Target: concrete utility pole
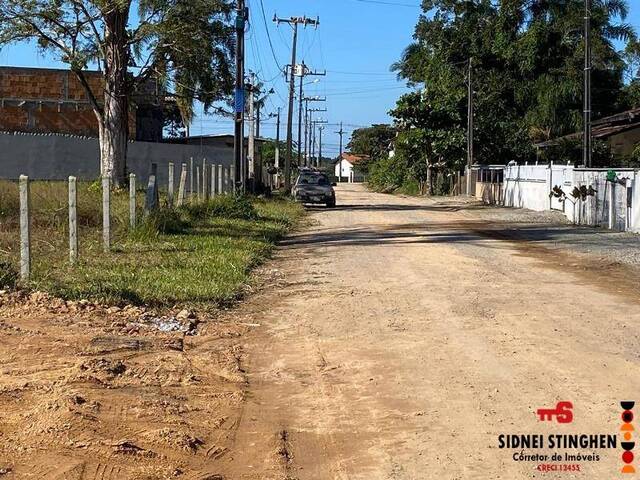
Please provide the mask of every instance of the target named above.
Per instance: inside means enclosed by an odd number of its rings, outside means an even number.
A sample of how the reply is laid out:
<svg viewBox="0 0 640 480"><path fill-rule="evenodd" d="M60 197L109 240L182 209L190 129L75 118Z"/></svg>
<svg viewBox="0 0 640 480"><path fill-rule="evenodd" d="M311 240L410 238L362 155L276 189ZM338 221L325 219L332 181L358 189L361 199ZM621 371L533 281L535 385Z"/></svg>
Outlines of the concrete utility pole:
<svg viewBox="0 0 640 480"><path fill-rule="evenodd" d="M252 192L254 188L255 170L255 74L251 73L250 78L250 82L247 86L247 90L249 91L249 131L247 165L248 172L246 174L247 183L249 184Z"/></svg>
<svg viewBox="0 0 640 480"><path fill-rule="evenodd" d="M310 117L309 102L326 102L326 97L314 96L316 97L305 97L304 100L305 104L304 131L304 137L305 159L305 165L309 165L310 161L309 152L309 129Z"/></svg>
<svg viewBox="0 0 640 480"><path fill-rule="evenodd" d="M318 127L321 137L321 131L324 127L320 126L329 123L325 120L317 119L311 122L312 128L312 145L311 164L315 163L317 167L318 165L318 159L317 155L319 148L318 138L316 136L316 126ZM313 111L318 111L317 109L313 109ZM315 157L315 162L313 160Z"/></svg>
<svg viewBox="0 0 640 480"><path fill-rule="evenodd" d="M327 108L319 109L315 109L311 108L313 109L308 109L309 113L309 121L311 126L310 133L310 140L311 154L309 158L309 164L313 166L313 160L316 156L316 149L317 145L316 136L316 125L324 124L328 123L323 120L313 120L313 112L327 112Z"/></svg>
<svg viewBox="0 0 640 480"><path fill-rule="evenodd" d="M275 167L279 169L280 163L280 125L281 111L281 107L278 107L277 112L276 136L275 157Z"/></svg>
<svg viewBox="0 0 640 480"><path fill-rule="evenodd" d="M304 70L306 66L303 61L301 65L301 72L299 86L299 97L298 120L298 166L302 165L302 146L301 142L302 138L302 122L303 100L303 82L305 77Z"/></svg>
<svg viewBox="0 0 640 480"><path fill-rule="evenodd" d="M303 102L308 102L309 100L304 97L303 89L304 83L304 78L308 76L325 76L327 71L319 72L311 71L303 61L300 65L296 66L297 71L300 76L299 95L298 124L298 165L302 165L302 140ZM317 82L318 80L313 81Z"/></svg>
<svg viewBox="0 0 640 480"><path fill-rule="evenodd" d="M294 103L295 91L295 71L297 46L298 26L300 23L304 26L311 25L317 27L319 24L319 19L310 19L306 17L292 17L288 19L281 19L274 15L274 20L277 24L286 23L292 26L293 33L291 66L289 78L289 98L287 128L287 155L285 159L285 189L288 193L291 188L291 170L293 134L292 130L293 126Z"/></svg>
<svg viewBox="0 0 640 480"><path fill-rule="evenodd" d="M305 163L308 167L309 161L309 111L308 102L305 102L304 134Z"/></svg>
<svg viewBox="0 0 640 480"><path fill-rule="evenodd" d="M584 36L585 40L584 77L584 118L583 163L588 168L592 166L592 109L591 86L592 60L591 33L591 0L585 0L585 29Z"/></svg>
<svg viewBox="0 0 640 480"><path fill-rule="evenodd" d="M245 188L245 183L242 177L242 160L244 148L244 109L245 105L244 92L244 47L245 23L248 15L244 0L237 0L236 9L236 21L235 25L236 33L236 55L235 102L234 156L235 174L233 179L234 185L234 191L240 186L243 192Z"/></svg>
<svg viewBox="0 0 640 480"><path fill-rule="evenodd" d="M468 63L468 115L467 138L467 195L470 195L471 183L471 173L474 160L474 106L473 83L473 58L470 56Z"/></svg>
<svg viewBox="0 0 640 480"><path fill-rule="evenodd" d="M319 151L318 158L316 164L316 165L319 169L321 167L322 157L322 133L325 127L320 125L319 130Z"/></svg>
<svg viewBox="0 0 640 480"><path fill-rule="evenodd" d="M343 124L341 121L340 126L340 130L335 133L339 134L340 138L339 147L339 169L338 182L341 182L342 174L342 166L343 144L343 137L344 133L343 128Z"/></svg>

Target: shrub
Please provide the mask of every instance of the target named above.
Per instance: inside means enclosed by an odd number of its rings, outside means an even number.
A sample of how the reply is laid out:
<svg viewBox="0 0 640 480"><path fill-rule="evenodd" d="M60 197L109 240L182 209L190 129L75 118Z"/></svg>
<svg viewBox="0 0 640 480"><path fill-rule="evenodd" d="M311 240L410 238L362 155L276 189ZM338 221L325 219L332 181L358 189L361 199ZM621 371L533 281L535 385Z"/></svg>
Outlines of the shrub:
<svg viewBox="0 0 640 480"><path fill-rule="evenodd" d="M16 285L18 278L18 273L16 269L8 262L4 261L0 261L0 288L4 288L7 287L12 288Z"/></svg>
<svg viewBox="0 0 640 480"><path fill-rule="evenodd" d="M182 217L178 210L170 208L160 208L143 217L142 222L129 234L133 239L140 240L148 240L154 238L162 234L175 234L184 232L188 228L188 224Z"/></svg>
<svg viewBox="0 0 640 480"><path fill-rule="evenodd" d="M241 219L250 220L257 219L259 215L251 201L248 197L229 195L221 195L209 200L210 201L185 206L184 210L191 221L205 220L212 217L219 217L231 219Z"/></svg>

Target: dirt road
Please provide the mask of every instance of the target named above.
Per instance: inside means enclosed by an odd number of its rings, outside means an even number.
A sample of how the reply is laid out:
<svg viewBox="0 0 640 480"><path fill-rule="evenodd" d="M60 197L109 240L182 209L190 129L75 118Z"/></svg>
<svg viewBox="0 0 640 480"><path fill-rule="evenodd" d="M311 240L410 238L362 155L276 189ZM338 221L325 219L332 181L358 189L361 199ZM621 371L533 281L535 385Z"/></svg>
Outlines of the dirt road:
<svg viewBox="0 0 640 480"><path fill-rule="evenodd" d="M591 455L587 460L563 462L580 467L581 472L541 473L535 470L541 461L513 461L522 449L498 449L500 434L618 434L620 425L620 400L640 400L639 356L640 314L636 269L532 241L508 223L482 220L475 206L458 200L441 202L368 193L358 186L340 186L337 209L312 209L309 225L283 243L275 260L262 269L263 288L235 309L215 318L182 318L180 323L130 310L122 311L0 292L0 479L95 480L299 480L617 478L622 449L531 449L524 453ZM559 400L573 402L573 423L539 422L535 410L554 407ZM547 237L542 226L535 230L537 239Z"/></svg>
<svg viewBox="0 0 640 480"><path fill-rule="evenodd" d="M541 473L534 470L541 462L513 461L514 450L497 448L499 434L618 434L622 399L640 400L639 354L640 314L637 280L629 271L590 262L588 258L550 251L502 236L500 228L477 221L471 212L422 200L367 193L358 186L340 186L337 210L313 210L311 227L287 240L272 271L272 285L242 308L240 314L257 325L244 348L248 390L242 416L234 441L233 454L223 459L221 470L228 479L437 479L612 478L621 469L620 449L544 449L528 453L597 454L600 460L579 461L581 472ZM538 421L535 411L565 400L573 402L574 421L569 424Z"/></svg>

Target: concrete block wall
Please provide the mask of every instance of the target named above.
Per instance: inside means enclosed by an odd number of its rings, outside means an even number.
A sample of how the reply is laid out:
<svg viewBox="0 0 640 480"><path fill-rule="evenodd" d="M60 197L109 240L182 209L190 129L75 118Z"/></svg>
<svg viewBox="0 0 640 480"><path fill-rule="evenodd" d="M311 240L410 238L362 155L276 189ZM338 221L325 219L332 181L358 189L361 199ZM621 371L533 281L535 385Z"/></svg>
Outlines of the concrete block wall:
<svg viewBox="0 0 640 480"><path fill-rule="evenodd" d="M26 175L35 180L66 180L71 174L82 181L91 181L97 179L100 174L99 147L97 139L62 135L46 135L15 133L0 133L0 179L15 180L22 174ZM135 173L140 181L146 182L152 163L158 164L158 183L163 186L167 184L168 176L168 163L173 162L175 166L176 178L178 178L182 162L189 164L192 157L196 165L201 165L203 157L207 159L207 164L223 165L226 169L233 164L233 149L228 147L186 145L143 142L129 142L127 163L128 173Z"/></svg>

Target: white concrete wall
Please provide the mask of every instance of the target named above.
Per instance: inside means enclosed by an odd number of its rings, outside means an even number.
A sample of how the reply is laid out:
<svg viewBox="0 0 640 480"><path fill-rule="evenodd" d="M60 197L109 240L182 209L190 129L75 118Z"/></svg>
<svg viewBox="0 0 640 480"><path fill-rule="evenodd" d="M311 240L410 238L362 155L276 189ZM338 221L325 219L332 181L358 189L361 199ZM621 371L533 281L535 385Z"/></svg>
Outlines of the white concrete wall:
<svg viewBox="0 0 640 480"><path fill-rule="evenodd" d="M525 208L537 211L542 211L550 209L549 193L552 187L549 187L549 176L550 170L546 165L542 166L530 165L515 165L505 167L503 187L503 198L505 206L520 208Z"/></svg>
<svg viewBox="0 0 640 480"><path fill-rule="evenodd" d="M636 171L636 175L633 184L632 206L630 214L631 218L631 231L638 233L640 233L640 173Z"/></svg>
<svg viewBox="0 0 640 480"><path fill-rule="evenodd" d="M37 180L66 180L70 174L81 180L94 180L100 176L99 146L97 139L62 135L25 134L0 132L0 179L16 180L21 173ZM208 164L221 164L228 168L233 162L233 149L215 146L204 146L141 142L128 142L127 171L137 175L140 182L146 182L152 162L158 164L158 182L165 186L168 175L168 162L174 162L176 175L179 175L182 162L188 162L192 157L197 164L201 164L202 158L206 158Z"/></svg>
<svg viewBox="0 0 640 480"><path fill-rule="evenodd" d="M612 224L614 229L640 232L640 172L629 169L615 169L618 178L633 184L631 208L628 208L626 185L607 183L607 169L577 169L570 165L515 165L505 167L503 190L504 205L519 208L526 208L537 211L556 210L563 212L569 221L577 224L607 227ZM596 189L596 194L583 200L572 196L573 189L584 185ZM550 195L552 189L557 186L567 195L564 200ZM613 216L610 223L610 205L613 205ZM613 188L613 204L611 204L611 192Z"/></svg>

